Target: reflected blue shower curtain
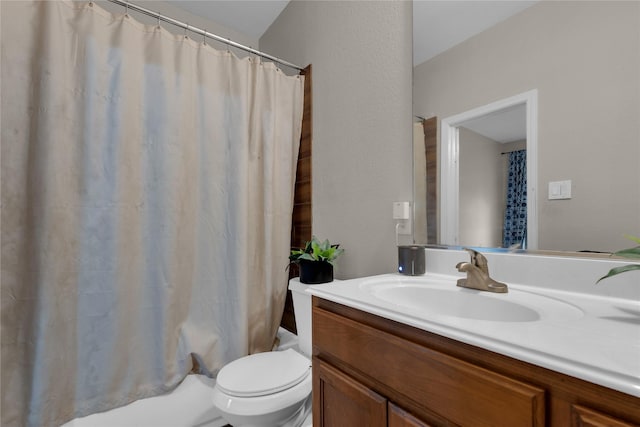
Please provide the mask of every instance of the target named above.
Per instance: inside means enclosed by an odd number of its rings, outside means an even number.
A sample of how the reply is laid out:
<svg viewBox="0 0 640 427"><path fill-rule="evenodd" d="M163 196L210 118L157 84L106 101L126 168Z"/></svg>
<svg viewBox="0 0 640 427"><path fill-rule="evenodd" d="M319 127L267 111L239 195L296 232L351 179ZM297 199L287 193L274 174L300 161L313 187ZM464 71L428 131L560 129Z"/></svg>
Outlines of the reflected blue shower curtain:
<svg viewBox="0 0 640 427"><path fill-rule="evenodd" d="M523 248L525 244L527 225L527 189L526 150L520 150L509 153L509 160L507 182L506 207L505 210L503 234L503 247L509 247L519 243Z"/></svg>

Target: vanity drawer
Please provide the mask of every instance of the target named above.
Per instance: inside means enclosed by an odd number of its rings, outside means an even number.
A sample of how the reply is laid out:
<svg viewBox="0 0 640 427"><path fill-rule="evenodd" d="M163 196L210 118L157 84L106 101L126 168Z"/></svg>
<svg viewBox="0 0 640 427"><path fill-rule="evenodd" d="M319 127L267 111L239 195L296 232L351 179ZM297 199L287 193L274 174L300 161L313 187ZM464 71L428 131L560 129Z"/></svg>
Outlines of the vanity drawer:
<svg viewBox="0 0 640 427"><path fill-rule="evenodd" d="M435 414L460 426L543 426L545 422L545 394L544 390L488 370L341 316L314 306L313 311L313 338L314 356L336 363L357 375L367 386L390 399L410 400L413 407L423 408L425 414Z"/></svg>

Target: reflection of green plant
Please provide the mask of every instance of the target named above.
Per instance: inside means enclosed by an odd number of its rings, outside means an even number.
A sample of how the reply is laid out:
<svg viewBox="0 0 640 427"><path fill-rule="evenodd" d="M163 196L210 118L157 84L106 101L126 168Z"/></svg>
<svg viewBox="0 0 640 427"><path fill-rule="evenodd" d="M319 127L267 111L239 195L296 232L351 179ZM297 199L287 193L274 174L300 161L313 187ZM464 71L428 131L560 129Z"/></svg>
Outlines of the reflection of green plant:
<svg viewBox="0 0 640 427"><path fill-rule="evenodd" d="M600 282L602 280L616 275L622 273L629 271L636 270L640 270L640 264L631 264L623 266L614 268L609 271L608 274L600 278L596 283ZM640 260L640 245L632 248L622 250L614 253L613 255L622 257L630 259ZM640 244L640 238L632 236L625 236L633 241Z"/></svg>
<svg viewBox="0 0 640 427"><path fill-rule="evenodd" d="M344 251L344 249L339 249L338 245L331 245L328 239L321 243L314 235L311 241L305 243L305 249L292 250L288 260L293 263L298 263L302 260L325 262L332 264L334 264L335 259L339 257Z"/></svg>

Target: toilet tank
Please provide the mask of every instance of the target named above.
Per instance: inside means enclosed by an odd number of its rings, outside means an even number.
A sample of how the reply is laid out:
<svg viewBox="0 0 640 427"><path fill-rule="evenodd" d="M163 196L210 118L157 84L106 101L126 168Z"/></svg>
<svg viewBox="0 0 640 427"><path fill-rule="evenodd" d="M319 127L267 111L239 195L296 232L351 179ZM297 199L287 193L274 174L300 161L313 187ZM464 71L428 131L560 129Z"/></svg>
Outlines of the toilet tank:
<svg viewBox="0 0 640 427"><path fill-rule="evenodd" d="M299 282L299 278L294 278L289 281L289 289L292 293L297 332L300 351L306 356L311 358L312 352L312 329L311 318L312 314L311 301L311 294L307 292L308 286Z"/></svg>

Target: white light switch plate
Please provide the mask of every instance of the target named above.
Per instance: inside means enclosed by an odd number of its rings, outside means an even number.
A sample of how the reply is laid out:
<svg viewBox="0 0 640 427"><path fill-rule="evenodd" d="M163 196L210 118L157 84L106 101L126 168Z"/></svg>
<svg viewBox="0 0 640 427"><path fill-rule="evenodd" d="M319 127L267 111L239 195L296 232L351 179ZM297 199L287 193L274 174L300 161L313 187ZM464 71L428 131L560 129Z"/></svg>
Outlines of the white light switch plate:
<svg viewBox="0 0 640 427"><path fill-rule="evenodd" d="M548 200L556 200L571 199L571 188L572 184L571 180L565 180L563 181L559 181L549 182L548 187Z"/></svg>

